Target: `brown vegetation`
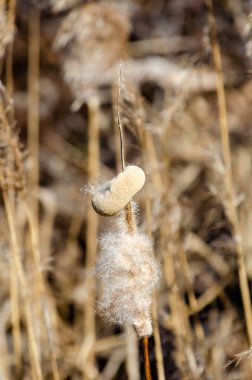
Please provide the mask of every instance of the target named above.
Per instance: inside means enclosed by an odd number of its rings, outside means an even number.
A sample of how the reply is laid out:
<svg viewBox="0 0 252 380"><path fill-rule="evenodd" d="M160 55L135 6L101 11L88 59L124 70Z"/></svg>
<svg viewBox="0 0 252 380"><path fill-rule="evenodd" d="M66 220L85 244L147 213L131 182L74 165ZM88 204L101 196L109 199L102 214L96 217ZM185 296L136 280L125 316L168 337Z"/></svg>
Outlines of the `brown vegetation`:
<svg viewBox="0 0 252 380"><path fill-rule="evenodd" d="M118 250L118 239L121 239L120 232L114 231L111 219L96 215L91 205L91 199L80 190L88 184L108 181L121 170L120 135L117 126L118 111L124 129L124 163L137 165L145 171L146 183L136 198L139 205L137 245L150 243L153 239L155 256L162 270L160 284L152 303L153 335L149 339L149 360L153 380L217 379L216 380L252 379L251 350L252 343L251 283L252 280L252 128L251 127L252 82L251 82L251 3L248 1L179 0L124 1L43 0L0 0L0 379L144 380L144 353L147 353L124 314L121 322L116 309L115 319L126 327L111 325L96 312L100 284L96 284L94 266L99 255L98 236L101 234L108 258ZM109 271L100 258L97 267L107 285L111 285L105 275ZM128 231L128 243L123 249L134 264L130 243L134 240ZM120 236L110 248L107 236ZM126 288L119 289L130 305L130 298ZM113 302L116 302L117 292L112 288ZM118 90L119 69L121 63L121 76Z"/></svg>

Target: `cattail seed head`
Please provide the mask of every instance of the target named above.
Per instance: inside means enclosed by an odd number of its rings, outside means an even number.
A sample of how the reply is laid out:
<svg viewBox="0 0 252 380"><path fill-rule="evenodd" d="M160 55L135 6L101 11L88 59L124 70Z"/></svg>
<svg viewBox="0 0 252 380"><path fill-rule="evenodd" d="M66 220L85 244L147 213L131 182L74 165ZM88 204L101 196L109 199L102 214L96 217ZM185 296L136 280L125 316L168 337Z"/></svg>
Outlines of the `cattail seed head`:
<svg viewBox="0 0 252 380"><path fill-rule="evenodd" d="M90 193L91 192L93 196L92 203L94 210L99 214L105 216L110 216L118 214L128 204L135 194L139 192L143 186L145 182L145 173L140 167L133 165L128 166L120 173L110 181L106 182L91 189Z"/></svg>
<svg viewBox="0 0 252 380"><path fill-rule="evenodd" d="M159 280L159 267L154 257L152 244L146 235L141 233L131 234L127 232L126 226L120 224L118 230L104 234L100 240L100 245L101 251L95 267L95 273L101 285L101 292L98 304L98 311L103 315L111 322L121 325L125 324L132 324L139 336L151 335L152 331L151 316L150 309L153 291L157 285Z"/></svg>
<svg viewBox="0 0 252 380"><path fill-rule="evenodd" d="M127 11L123 11L121 6L107 2L89 2L75 7L63 18L55 39L54 44L55 49L60 52L64 80L69 86L75 98L73 109L77 110L88 98L99 95L98 87L106 83L106 76L113 72L117 68L118 62L127 57L127 41L130 28L130 23ZM55 10L66 9L66 4L73 5L78 1L70 0L51 0Z"/></svg>

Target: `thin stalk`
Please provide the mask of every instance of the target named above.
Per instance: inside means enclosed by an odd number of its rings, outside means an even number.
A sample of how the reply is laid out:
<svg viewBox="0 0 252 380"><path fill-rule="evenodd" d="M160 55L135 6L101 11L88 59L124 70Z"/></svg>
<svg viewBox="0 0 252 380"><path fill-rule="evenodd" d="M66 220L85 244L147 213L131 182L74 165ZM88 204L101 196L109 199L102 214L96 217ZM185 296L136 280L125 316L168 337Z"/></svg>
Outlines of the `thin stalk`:
<svg viewBox="0 0 252 380"><path fill-rule="evenodd" d="M13 336L13 341L15 368L15 372L17 376L21 373L22 361L22 345L21 340L20 317L20 312L19 295L18 282L16 270L15 263L12 255L11 259L10 278L10 287L11 309L11 317ZM12 149L8 151L6 159L7 163L6 167L8 166L14 171L14 161L16 161L16 165L18 166L20 162L18 159L17 148L15 141L11 138L10 126L2 103L0 101L0 106L1 122L3 123L6 142L7 140ZM9 200L14 210L15 206L15 197L14 190L9 188L8 193ZM13 152L15 157L13 159Z"/></svg>
<svg viewBox="0 0 252 380"><path fill-rule="evenodd" d="M189 303L189 307L190 311L194 312L194 310L198 309L198 300L194 292L193 283L191 276L189 265L186 254L183 248L184 247L180 247L179 253L180 265L181 271L183 272L183 276L185 280L186 287ZM202 347L204 347L204 344L205 336L203 327L199 320L197 315L193 314L194 321L195 325L195 333L198 340Z"/></svg>
<svg viewBox="0 0 252 380"><path fill-rule="evenodd" d="M38 300L39 313L45 332L45 337L46 343L48 347L52 371L52 376L53 380L60 380L59 370L58 369L56 357L51 342L49 330L52 332L52 326L47 326L47 321L46 312L49 315L48 309L44 299L46 296L46 286L40 266L41 257L39 245L39 237L37 231L35 227L34 216L28 206L27 202L24 201L23 203L27 217L31 237L32 247L32 252L34 264L34 268L36 275L36 288Z"/></svg>
<svg viewBox="0 0 252 380"><path fill-rule="evenodd" d="M33 9L29 12L28 19L28 98L27 121L27 137L28 149L30 157L29 178L29 183L31 191L31 195L29 198L29 206L34 217L33 218L34 228L37 232L35 233L39 234L39 224L38 217L39 211L38 198L33 194L38 191L39 183L39 66L40 44L40 13L37 9ZM34 306L36 333L37 338L40 345L40 356L42 347L44 344L42 309L40 301L41 295L41 287L40 281L34 280L34 293L35 299ZM34 254L34 249L31 250Z"/></svg>
<svg viewBox="0 0 252 380"><path fill-rule="evenodd" d="M164 253L163 258L165 279L168 287L170 289L169 296L169 303L171 310L169 319L172 322L167 321L168 326L175 330L175 334L178 350L183 348L188 359L187 353L190 351L191 363L190 367L196 379L199 377L196 372L198 372L192 346L192 338L187 315L185 305L180 293L177 278L175 256L172 252L166 251L167 242L176 239L176 236L171 236L167 225L161 228L161 235L163 238ZM162 177L160 170L153 170L158 168L159 162L157 155L154 138L150 132L142 127L141 139L142 149L146 169L152 167L150 173L151 182L155 189L156 197L159 196L161 202L164 189L170 189L170 171L169 152L167 152L164 169L166 175ZM154 296L152 308L153 330L155 345L156 364L158 380L165 380L164 363L157 318L156 300ZM152 231L151 201L150 196L146 201L146 213L148 233L151 238ZM170 129L167 130L170 134Z"/></svg>
<svg viewBox="0 0 252 380"><path fill-rule="evenodd" d="M18 282L14 262L11 262L10 275L10 287L11 309L11 317L13 336L13 343L15 359L15 370L17 377L21 374L22 352L21 338L20 323L20 310L19 301Z"/></svg>
<svg viewBox="0 0 252 380"><path fill-rule="evenodd" d="M156 300L157 295L155 294L153 298L152 309L153 329L153 333L155 344L155 350L156 364L158 380L165 380L164 363L163 355L162 351L161 340L158 322L157 303L157 298Z"/></svg>
<svg viewBox="0 0 252 380"><path fill-rule="evenodd" d="M126 364L127 374L128 380L140 380L139 366L138 357L138 339L136 334L132 326L128 325L125 326L126 336Z"/></svg>
<svg viewBox="0 0 252 380"><path fill-rule="evenodd" d="M32 190L37 189L39 184L39 80L40 36L40 12L35 9L31 11L30 10L28 28L28 67L28 107L27 118L28 140L28 149L31 157L30 176L30 185ZM31 204L35 217L35 222L38 223L38 201L36 197L31 197Z"/></svg>
<svg viewBox="0 0 252 380"><path fill-rule="evenodd" d="M152 310L153 329L153 333L155 345L155 352L156 362L157 374L158 380L165 380L164 363L162 350L160 334L158 322L157 301L157 296L156 292L155 292L152 303ZM146 216L147 222L147 229L149 238L152 239L152 215L151 210L152 206L151 201L151 197L147 195L145 203ZM145 158L145 164L147 168L147 158Z"/></svg>
<svg viewBox="0 0 252 380"><path fill-rule="evenodd" d="M3 199L6 212L7 221L9 226L11 242L12 250L12 258L19 284L23 303L26 323L27 333L28 331L29 350L31 361L32 373L32 377L36 380L41 380L43 379L40 365L38 348L36 341L32 315L29 303L28 287L25 275L19 254L19 249L17 237L16 228L14 220L14 212L13 207L11 203L8 191L3 191Z"/></svg>
<svg viewBox="0 0 252 380"><path fill-rule="evenodd" d="M97 377L97 371L95 365L95 358L93 349L96 337L95 312L94 314L95 304L95 288L96 284L94 276L89 276L87 284L87 295L85 304L84 327L84 345L89 343L90 349L86 360L85 367L88 369L83 368L84 374L84 379L93 379ZM92 183L92 182L97 180L99 176L99 158L100 154L99 147L99 128L100 124L99 113L99 100L95 97L89 100L88 105L89 120L88 129L87 163L88 177L88 181ZM90 202L87 207L86 250L86 267L87 271L94 267L96 259L97 246L96 241L98 230L98 217L96 213L94 213Z"/></svg>
<svg viewBox="0 0 252 380"><path fill-rule="evenodd" d="M118 125L120 136L120 142L121 158L121 162L122 172L125 168L125 160L124 141L123 128L122 126L120 114L120 108L121 90L122 83L121 67L121 63L120 65L119 79L118 86L118 94L117 109Z"/></svg>
<svg viewBox="0 0 252 380"><path fill-rule="evenodd" d="M144 360L145 372L146 380L152 380L151 371L150 369L149 354L148 336L144 336L142 339L144 355Z"/></svg>
<svg viewBox="0 0 252 380"><path fill-rule="evenodd" d="M156 292L153 298L152 309L153 329L153 333L155 345L155 350L156 364L157 374L158 380L165 380L164 363L161 343L160 334L158 323L157 305ZM138 133L141 133L141 141L143 154L144 158L145 168L150 167L150 163L156 165L158 161L156 154L154 142L151 134L144 128L142 128L142 133L140 129ZM151 197L147 195L145 203L145 209L146 213L147 225L148 236L152 239L152 217L151 210L152 206ZM154 171L152 170L150 175L151 179L151 182L155 188L155 191L161 196L163 188L162 178L161 177L159 171ZM147 362L144 369L146 373L146 368ZM147 379L147 373L146 376Z"/></svg>
<svg viewBox="0 0 252 380"><path fill-rule="evenodd" d="M206 0L206 3L208 11L208 20L212 49L213 58L216 74L217 95L219 112L219 120L221 135L222 150L225 169L225 180L227 209L233 227L234 239L236 247L236 251L238 271L240 288L244 310L247 334L250 346L252 346L252 315L251 302L248 282L243 248L239 222L236 206L232 172L231 156L229 136L225 89L223 77L221 53L218 41L217 32L212 0Z"/></svg>

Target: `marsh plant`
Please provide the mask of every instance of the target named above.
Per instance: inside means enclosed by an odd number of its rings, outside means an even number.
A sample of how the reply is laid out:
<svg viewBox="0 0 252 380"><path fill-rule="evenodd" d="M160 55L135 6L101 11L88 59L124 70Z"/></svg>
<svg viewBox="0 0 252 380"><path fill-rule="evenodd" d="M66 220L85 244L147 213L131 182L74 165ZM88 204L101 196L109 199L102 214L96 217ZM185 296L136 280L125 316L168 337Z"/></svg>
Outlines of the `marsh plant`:
<svg viewBox="0 0 252 380"><path fill-rule="evenodd" d="M95 266L95 275L101 286L101 290L98 303L98 312L110 322L123 326L132 325L139 337L143 338L146 378L151 380L148 352L148 338L152 333L151 308L153 292L158 285L160 274L159 267L154 255L152 242L147 235L138 231L136 220L137 205L131 199L141 190L145 182L145 172L139 167L134 165L124 166L124 152L122 148L121 154L122 160L122 171L111 180L95 186L89 186L88 190L92 195L92 206L97 213L104 216L111 216L119 214L113 228L101 236L99 241L100 253ZM123 139L122 128L119 115L119 127L121 134L121 147L123 148Z"/></svg>
<svg viewBox="0 0 252 380"><path fill-rule="evenodd" d="M101 293L98 305L98 310L110 321L120 325L129 324L133 325L139 336L148 336L152 334L151 315L150 310L152 298L152 293L158 284L159 276L159 268L154 256L152 241L144 234L139 232L135 222L136 206L131 204L131 211L130 220L127 221L126 216L120 215L117 219L114 228L101 236L99 241L100 247L100 255L97 261L95 269L95 273L101 285ZM124 208L128 205L132 198L142 187L144 183L145 177L143 170L136 166L131 166L127 167L119 174L110 181L96 187L92 189L93 198L92 203L94 210L101 215L111 216L119 213L123 213Z"/></svg>

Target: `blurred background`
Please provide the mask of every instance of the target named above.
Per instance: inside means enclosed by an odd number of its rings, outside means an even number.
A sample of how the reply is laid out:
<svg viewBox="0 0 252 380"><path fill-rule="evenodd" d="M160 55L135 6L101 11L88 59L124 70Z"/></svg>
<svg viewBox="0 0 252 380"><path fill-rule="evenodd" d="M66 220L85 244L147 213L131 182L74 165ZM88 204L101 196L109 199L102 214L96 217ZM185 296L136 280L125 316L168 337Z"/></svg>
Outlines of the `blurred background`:
<svg viewBox="0 0 252 380"><path fill-rule="evenodd" d="M120 170L120 144L117 125L117 107L124 127L126 163L139 165L145 170L147 179L144 188L136 198L140 209L138 219L139 228L153 238L156 256L162 268L162 277L152 308L154 335L149 339L152 380L212 379L217 380L246 380L252 377L251 359L252 327L250 295L252 281L252 166L252 130L251 126L252 88L251 73L252 37L252 4L250 0L229 0L213 1L214 20L210 0L147 0L97 1L63 0L0 0L0 265L0 379L131 380L144 379L142 347L131 327L120 328L109 324L96 314L96 299L100 288L91 272L100 249L97 242L98 235L112 228L114 218L98 217L92 209L89 198L82 190L87 184L110 179ZM221 80L225 85L229 141L225 141L225 133L220 133L226 106L220 103ZM212 50L221 50L222 74L213 62ZM218 41L210 38L213 20L216 25ZM232 177L228 170L231 161Z"/></svg>

